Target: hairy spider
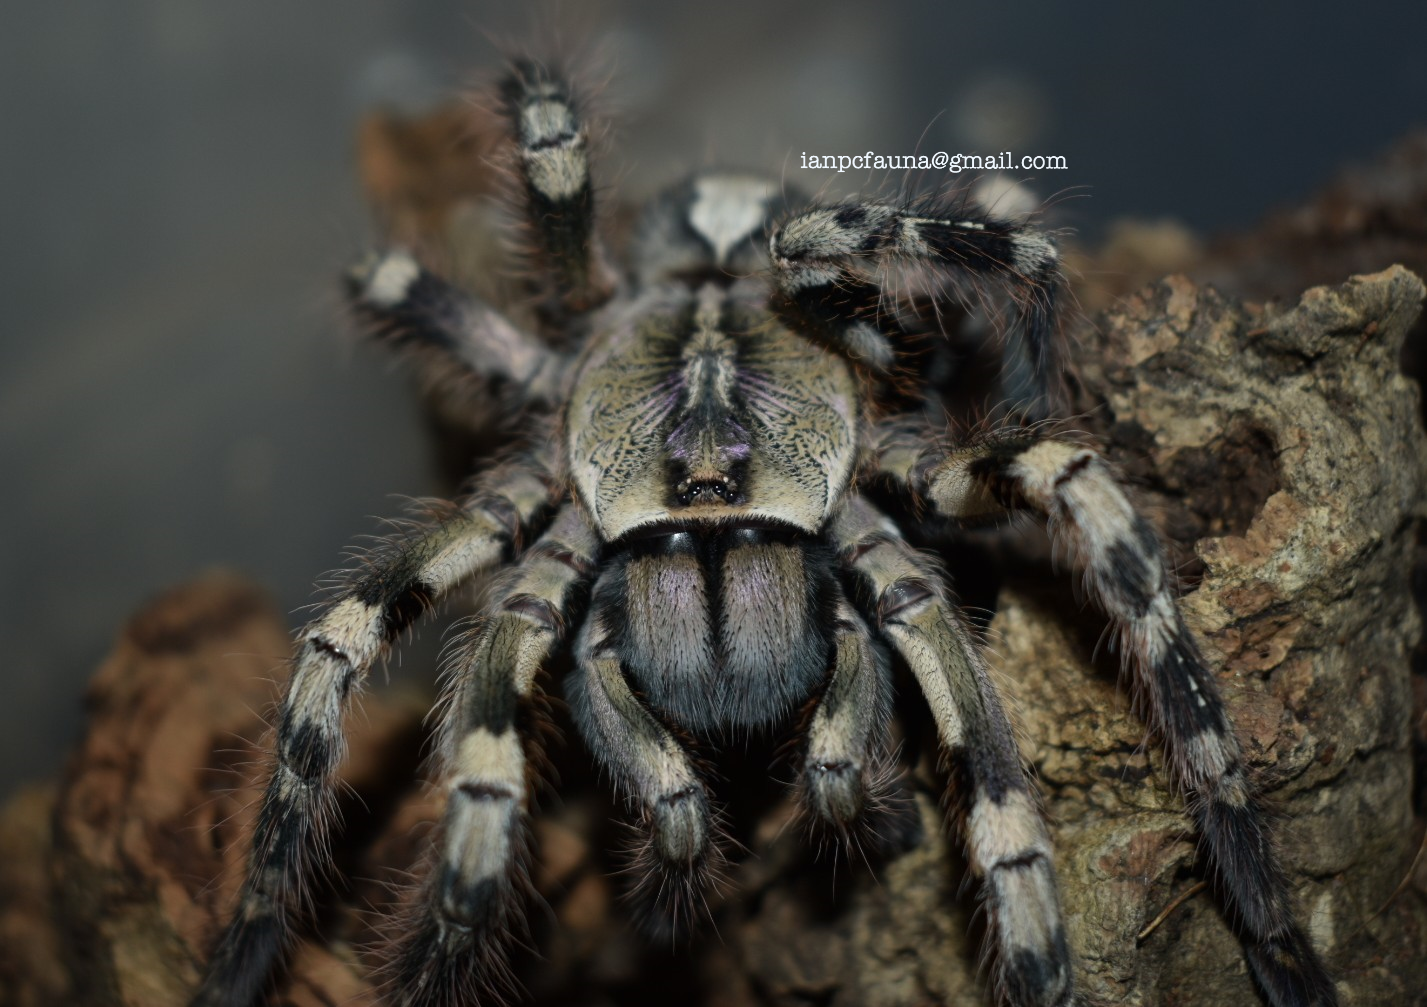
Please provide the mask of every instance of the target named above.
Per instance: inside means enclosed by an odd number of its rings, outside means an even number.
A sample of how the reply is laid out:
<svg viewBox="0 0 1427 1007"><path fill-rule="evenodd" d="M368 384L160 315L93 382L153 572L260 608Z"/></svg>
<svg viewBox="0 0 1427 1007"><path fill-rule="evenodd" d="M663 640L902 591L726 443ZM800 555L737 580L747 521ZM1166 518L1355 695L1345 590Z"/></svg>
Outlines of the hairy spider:
<svg viewBox="0 0 1427 1007"><path fill-rule="evenodd" d="M848 839L885 803L892 668L905 665L926 699L948 760L969 862L984 888L998 988L1013 1005L1072 1004L1072 952L1063 926L1049 841L998 695L945 574L858 486L880 481L918 509L967 525L1030 511L1076 561L1117 635L1149 724L1162 738L1230 915L1240 926L1254 976L1275 1007L1335 1003L1334 989L1298 923L1222 699L1179 612L1158 539L1097 451L1033 425L1008 424L953 443L938 428L948 404L936 376L952 366L936 311L916 310L910 282L897 289L884 279L915 274L923 288L997 293L1012 309L1003 339L1034 378L1040 404L1053 402L1060 275L1057 248L1046 234L965 201L873 201L808 206L786 215L777 182L748 173L700 173L653 203L633 232L626 269L611 264L596 222L584 120L564 79L536 62L514 61L498 93L513 136L515 175L537 267L544 334L529 333L397 248L372 258L348 279L352 309L393 343L502 388L519 410L526 437L507 462L477 474L470 497L393 539L301 635L241 896L194 1003L248 1005L261 995L308 875L323 863L347 708L375 662L418 615L475 573L512 563L453 662L439 754L445 814L413 920L393 948L387 993L395 1003L440 1005L505 996L508 942L521 930L529 794L538 745L529 730L540 671L562 647L575 657L564 691L580 735L638 813L642 867L676 910L704 887L721 859L722 827L693 749L759 728L791 731L806 708L796 762L798 797L809 819Z"/></svg>

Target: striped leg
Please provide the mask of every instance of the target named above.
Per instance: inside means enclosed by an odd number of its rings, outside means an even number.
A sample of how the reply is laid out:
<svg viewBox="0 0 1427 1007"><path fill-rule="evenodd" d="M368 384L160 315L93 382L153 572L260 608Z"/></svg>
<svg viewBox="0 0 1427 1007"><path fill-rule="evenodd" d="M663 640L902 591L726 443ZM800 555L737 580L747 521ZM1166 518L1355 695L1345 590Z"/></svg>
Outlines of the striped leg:
<svg viewBox="0 0 1427 1007"><path fill-rule="evenodd" d="M531 771L522 739L533 733L522 729L533 713L536 675L564 634L567 613L577 600L594 563L599 544L598 536L577 507L568 504L556 517L549 531L531 547L457 658L443 748L446 808L436 862L419 903L417 919L397 943L387 996L395 1003L440 1006L497 1000L511 987L506 959L509 940L524 927L521 912Z"/></svg>
<svg viewBox="0 0 1427 1007"><path fill-rule="evenodd" d="M394 248L369 258L348 272L345 283L351 311L382 340L413 357L434 386L461 376L502 380L525 401L541 404L554 403L569 360L516 326L497 311L423 267L408 251Z"/></svg>
<svg viewBox="0 0 1427 1007"><path fill-rule="evenodd" d="M469 575L503 561L520 533L542 514L551 498L547 483L527 468L494 470L465 507L452 508L437 521L390 541L372 557L366 569L327 611L302 631L293 674L281 707L276 735L276 762L262 802L246 875L236 913L220 939L194 1005L244 1007L256 1001L286 939L291 914L300 902L311 871L324 862L333 812L335 776L344 752L343 721L350 698L361 686L372 665L415 618Z"/></svg>
<svg viewBox="0 0 1427 1007"><path fill-rule="evenodd" d="M962 817L970 863L983 879L996 950L998 984L1015 1007L1071 1004L1073 991L1070 958L1060 911L1050 844L1017 750L1008 719L975 642L933 564L908 546L886 519L855 497L836 520L833 535L864 590L864 608L908 665L927 700L952 767L953 798Z"/></svg>
<svg viewBox="0 0 1427 1007"><path fill-rule="evenodd" d="M588 132L565 81L531 59L514 61L500 91L516 139L528 219L539 264L553 280L557 296L567 311L584 312L603 303L614 289L615 274L604 253L595 226L595 201L590 177Z"/></svg>
<svg viewBox="0 0 1427 1007"><path fill-rule="evenodd" d="M882 458L883 468L948 517L976 519L1026 507L1044 517L1054 540L1073 555L1097 601L1114 622L1147 721L1162 736L1174 780L1184 791L1211 869L1222 889L1229 913L1242 929L1252 969L1274 1007L1336 1004L1334 988L1292 912L1287 885L1273 849L1263 811L1247 778L1238 743L1214 677L1206 666L1176 604L1157 536L1148 522L1135 511L1101 455L1083 446L1042 438L1030 432L1014 432L947 452L908 441L892 444Z"/></svg>
<svg viewBox="0 0 1427 1007"><path fill-rule="evenodd" d="M814 708L807 731L800 773L799 796L813 822L845 841L879 840L877 813L887 810L890 765L886 749L886 725L890 721L891 689L883 660L874 647L866 624L845 599L839 601L834 632L833 668L826 689Z"/></svg>
<svg viewBox="0 0 1427 1007"><path fill-rule="evenodd" d="M678 926L688 923L722 864L719 830L708 792L687 749L632 690L611 640L610 616L597 584L593 611L577 643L578 668L567 684L567 696L578 729L626 798L640 809L642 838L632 867L638 882L635 891L654 912L651 928L677 935Z"/></svg>
<svg viewBox="0 0 1427 1007"><path fill-rule="evenodd" d="M810 209L789 220L769 239L781 314L790 325L878 371L892 368L900 343L906 335L886 300L888 293L861 264L928 265L959 273L968 281L990 280L1006 290L1019 312L1016 337L1023 342L1041 395L1048 394L1057 366L1055 337L1061 284L1058 252L1047 235L1014 222L999 219L968 202L954 207L928 207L923 211L876 203L853 203Z"/></svg>

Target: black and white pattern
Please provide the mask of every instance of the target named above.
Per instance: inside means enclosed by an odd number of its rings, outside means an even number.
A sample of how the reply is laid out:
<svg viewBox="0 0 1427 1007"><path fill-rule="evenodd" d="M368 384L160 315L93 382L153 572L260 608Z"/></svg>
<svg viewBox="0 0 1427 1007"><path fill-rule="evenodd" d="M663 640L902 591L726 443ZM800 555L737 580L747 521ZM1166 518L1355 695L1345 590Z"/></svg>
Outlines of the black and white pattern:
<svg viewBox="0 0 1427 1007"><path fill-rule="evenodd" d="M1049 839L1021 764L1009 721L967 624L949 597L945 580L933 564L906 545L893 525L859 498L852 498L832 530L857 576L865 609L911 671L931 709L942 746L952 763L952 801L965 836L969 862L983 879L996 948L997 983L1015 1004L1064 1005L1072 1003L1071 963L1058 900Z"/></svg>
<svg viewBox="0 0 1427 1007"><path fill-rule="evenodd" d="M333 811L335 774L344 752L344 719L351 700L378 659L412 622L461 581L508 559L524 530L541 517L551 503L551 486L538 467L512 467L489 472L468 502L384 544L327 610L301 633L292 678L278 715L275 763L262 803L247 874L238 905L195 1004L254 1003L286 937L293 912L301 910L307 878L323 859Z"/></svg>
<svg viewBox="0 0 1427 1007"><path fill-rule="evenodd" d="M533 60L519 60L499 90L510 127L510 164L534 261L539 332L528 332L396 248L372 257L347 278L352 313L381 338L441 370L500 389L532 449L523 460L478 474L475 493L393 538L301 635L241 896L193 1003L234 1007L256 1003L303 907L304 883L323 867L346 714L371 667L414 619L474 573L509 564L449 665L437 774L446 812L387 958L385 994L391 1003L437 1006L518 998L507 951L525 932L531 791L539 766L545 671L564 653L572 669L560 685L578 734L628 804L637 836L631 870L657 930L686 933L730 853L714 778L719 749L761 730L793 738L794 794L814 832L853 847L885 840L898 786L891 747L892 683L903 668L929 708L949 771L948 804L988 910L988 944L998 996L1017 1007L1075 1004L1075 959L1061 911L1051 844L1000 697L945 571L862 493L859 473L887 478L916 506L968 525L1023 510L1041 516L1119 635L1146 721L1162 738L1229 916L1242 932L1251 967L1272 1007L1333 1005L1333 985L1294 917L1286 885L1216 683L1180 613L1157 538L1096 451L1031 429L1011 429L947 445L922 425L949 405L904 354L949 352L935 316L903 309L884 269L917 271L930 292L1001 298L1012 312L1009 337L1033 375L1022 411L1041 412L1054 403L1060 274L1055 244L1039 230L958 201L787 206L775 180L742 172L703 172L656 200L635 228L623 279L606 263L590 179L589 129L564 78Z"/></svg>
<svg viewBox="0 0 1427 1007"><path fill-rule="evenodd" d="M1158 538L1146 519L1135 511L1104 459L1090 447L1026 432L1008 431L947 450L894 435L881 458L882 468L946 517L975 521L1025 509L1044 517L1054 542L1083 573L1092 596L1112 621L1143 717L1162 739L1173 775L1197 824L1200 841L1231 916L1243 933L1252 969L1273 1003L1312 1004L1333 1002L1332 986L1294 915L1266 826L1266 816L1243 766L1240 748L1217 685L1177 607Z"/></svg>
<svg viewBox="0 0 1427 1007"><path fill-rule="evenodd" d="M985 283L1001 289L1010 301L1017 319L1008 334L1018 342L1006 360L1025 360L1034 379L1032 397L1020 405L1038 412L1055 405L1058 392L1057 309L1062 298L1058 251L1048 236L1011 219L999 218L969 199L917 206L854 202L806 210L784 223L770 239L779 313L792 325L870 369L885 373L895 368L912 335L901 320L890 291L878 280L878 267L934 266L963 298L982 295Z"/></svg>
<svg viewBox="0 0 1427 1007"><path fill-rule="evenodd" d="M553 284L553 293L566 311L582 312L602 304L611 292L615 279L595 229L596 205L590 174L590 133L565 81L534 59L515 60L500 87L500 96L515 139L525 216L538 266Z"/></svg>

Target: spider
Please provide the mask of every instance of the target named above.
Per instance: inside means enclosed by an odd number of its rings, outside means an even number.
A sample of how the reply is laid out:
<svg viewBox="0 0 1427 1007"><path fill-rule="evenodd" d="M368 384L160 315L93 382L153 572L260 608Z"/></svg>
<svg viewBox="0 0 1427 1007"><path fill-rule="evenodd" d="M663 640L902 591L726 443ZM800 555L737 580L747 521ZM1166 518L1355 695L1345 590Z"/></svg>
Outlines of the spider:
<svg viewBox="0 0 1427 1007"><path fill-rule="evenodd" d="M614 267L597 224L585 119L566 79L540 62L513 60L497 94L509 127L517 194L533 253L544 333L528 332L396 247L371 258L348 277L352 310L392 343L503 389L526 432L518 452L475 476L471 495L392 539L301 635L238 907L220 939L194 1004L248 1005L260 998L310 874L323 864L347 710L375 662L421 613L478 572L509 567L453 660L439 753L445 808L429 871L391 956L387 994L396 1003L440 1005L507 996L507 947L521 926L540 672L561 650L574 656L563 690L579 735L635 810L642 843L638 864L668 903L692 904L719 866L727 838L696 752L759 729L800 732L795 793L808 819L847 841L886 805L892 669L905 666L926 700L950 769L950 798L986 902L997 989L1015 1006L1074 1003L1072 954L1063 925L1050 843L997 690L944 571L865 490L878 483L918 511L970 526L1029 511L1075 560L1116 634L1149 724L1162 738L1229 916L1239 925L1253 975L1274 1007L1335 1004L1334 988L1299 924L1221 696L1178 609L1158 538L1097 451L1042 424L1006 423L957 440L944 433L945 326L884 278L917 273L936 289L987 292L1010 306L1002 344L1020 350L1040 405L1054 402L1061 275L1051 236L965 200L841 202L785 212L777 180L736 172L701 172L653 202L635 228L624 269Z"/></svg>

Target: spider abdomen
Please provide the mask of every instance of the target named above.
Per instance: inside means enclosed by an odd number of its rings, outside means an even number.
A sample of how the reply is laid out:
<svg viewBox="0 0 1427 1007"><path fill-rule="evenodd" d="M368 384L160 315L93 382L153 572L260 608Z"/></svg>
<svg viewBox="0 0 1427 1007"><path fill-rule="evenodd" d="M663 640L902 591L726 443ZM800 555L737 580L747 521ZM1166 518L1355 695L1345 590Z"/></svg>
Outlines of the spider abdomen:
<svg viewBox="0 0 1427 1007"><path fill-rule="evenodd" d="M815 539L791 528L713 525L694 526L630 543L597 584L595 605L621 616L611 628L611 641L631 682L654 708L677 724L699 735L782 722L810 695L826 675L830 660L831 554Z"/></svg>

